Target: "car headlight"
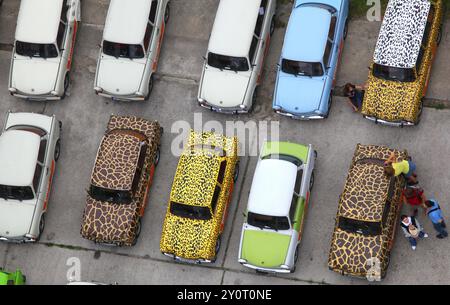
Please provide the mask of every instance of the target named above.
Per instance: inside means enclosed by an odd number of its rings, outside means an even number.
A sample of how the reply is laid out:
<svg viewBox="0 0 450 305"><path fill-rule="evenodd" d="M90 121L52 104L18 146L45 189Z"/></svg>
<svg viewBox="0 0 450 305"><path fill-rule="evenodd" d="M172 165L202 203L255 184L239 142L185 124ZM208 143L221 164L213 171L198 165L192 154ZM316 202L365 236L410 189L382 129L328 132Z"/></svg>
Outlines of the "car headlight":
<svg viewBox="0 0 450 305"><path fill-rule="evenodd" d="M94 89L97 94L103 92L103 89L100 87L95 87Z"/></svg>
<svg viewBox="0 0 450 305"><path fill-rule="evenodd" d="M8 89L11 94L13 94L17 93L17 89L12 87Z"/></svg>
<svg viewBox="0 0 450 305"><path fill-rule="evenodd" d="M27 241L32 242L36 241L37 237L33 235L29 234L27 234L24 236Z"/></svg>
<svg viewBox="0 0 450 305"><path fill-rule="evenodd" d="M284 264L280 266L280 268L288 270L290 269L290 267Z"/></svg>
<svg viewBox="0 0 450 305"><path fill-rule="evenodd" d="M273 106L273 110L276 111L280 111L282 108L280 106L276 105L277 106Z"/></svg>
<svg viewBox="0 0 450 305"><path fill-rule="evenodd" d="M136 96L140 97L144 97L144 94L143 93L138 91L138 92L135 93Z"/></svg>
<svg viewBox="0 0 450 305"><path fill-rule="evenodd" d="M238 106L243 110L246 109L246 106L242 104Z"/></svg>
<svg viewBox="0 0 450 305"><path fill-rule="evenodd" d="M54 96L57 96L59 94L55 91L51 91L50 94Z"/></svg>
<svg viewBox="0 0 450 305"><path fill-rule="evenodd" d="M243 259L239 259L238 262L242 264L246 264L247 262L247 260Z"/></svg>

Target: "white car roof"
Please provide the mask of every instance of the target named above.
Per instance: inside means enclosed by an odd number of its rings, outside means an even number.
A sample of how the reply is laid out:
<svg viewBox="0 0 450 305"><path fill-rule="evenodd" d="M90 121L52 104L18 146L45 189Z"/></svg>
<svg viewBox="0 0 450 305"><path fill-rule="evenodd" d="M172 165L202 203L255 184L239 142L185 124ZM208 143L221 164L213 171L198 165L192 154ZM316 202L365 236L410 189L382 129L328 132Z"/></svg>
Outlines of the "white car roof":
<svg viewBox="0 0 450 305"><path fill-rule="evenodd" d="M293 196L298 167L288 161L273 159L268 159L266 160L261 160L258 164L254 176L250 193L248 207L248 211L257 214L269 216L288 216Z"/></svg>
<svg viewBox="0 0 450 305"><path fill-rule="evenodd" d="M374 55L374 62L381 65L399 68L411 68L415 67L419 54L431 4L429 0L390 0L389 2L381 28Z"/></svg>
<svg viewBox="0 0 450 305"><path fill-rule="evenodd" d="M135 0L131 1L127 0L111 0L105 24L105 27L103 35L103 39L108 41L126 44L140 44L143 42L150 13L152 0Z"/></svg>
<svg viewBox="0 0 450 305"><path fill-rule="evenodd" d="M261 0L221 0L218 8L209 43L208 51L222 55L237 57L246 57L248 56L261 4Z"/></svg>
<svg viewBox="0 0 450 305"><path fill-rule="evenodd" d="M17 186L27 186L32 184L36 166L40 143L40 138L38 135L31 132L18 130L11 130L3 133L0 137L0 185Z"/></svg>
<svg viewBox="0 0 450 305"><path fill-rule="evenodd" d="M23 0L21 1L17 24L15 38L20 41L31 43L38 43L45 44L54 43L56 40L63 4L63 0Z"/></svg>

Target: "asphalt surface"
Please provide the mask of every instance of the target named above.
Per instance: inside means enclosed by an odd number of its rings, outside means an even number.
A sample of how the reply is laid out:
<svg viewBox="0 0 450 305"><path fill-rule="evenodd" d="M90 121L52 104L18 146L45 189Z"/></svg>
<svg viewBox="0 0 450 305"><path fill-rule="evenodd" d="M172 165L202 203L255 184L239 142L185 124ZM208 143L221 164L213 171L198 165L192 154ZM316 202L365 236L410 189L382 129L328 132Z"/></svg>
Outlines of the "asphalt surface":
<svg viewBox="0 0 450 305"><path fill-rule="evenodd" d="M61 158L57 167L44 235L39 243L34 245L13 245L0 243L0 266L9 270L22 268L30 284L65 284L72 257L81 262L81 280L125 284L364 284L366 281L341 276L328 270L327 259L338 201L356 144L382 144L409 151L418 165L419 179L428 196L438 198L445 213L450 213L448 186L450 182L448 166L450 111L426 107L420 127L399 129L377 126L365 120L350 109L342 98L336 97L328 120L317 122L298 122L274 115L271 109L276 63L279 57L290 6L286 3L280 6L278 14L279 21L266 62L264 78L254 114L241 116L225 116L200 109L196 102L198 83L218 0L172 0L170 21L167 28L154 90L148 103L116 103L96 96L93 91L93 82L99 45L109 0L83 0L82 21L75 52L70 94L64 101L47 103L22 101L9 96L7 89L9 67L11 54L8 49L13 40L19 0L5 0L0 12L0 114L12 111L32 111L47 114L55 114L63 123ZM279 122L280 139L303 143L312 143L319 154L316 170L316 181L307 218L296 273L283 276L262 276L242 267L237 261L240 232L257 157L249 156L249 147L259 147L264 137L251 133L242 139L245 155L241 159L241 173L235 191L218 261L212 266L195 266L177 264L160 254L159 240L171 185L178 160L171 152L172 142L179 135L178 124L194 126L194 114L201 114L203 123L216 120L225 126L227 121L260 122ZM166 132L163 137L161 162L157 168L139 242L134 248L112 248L98 246L81 238L79 233L86 192L97 149L111 113L140 116L160 121ZM419 242L417 251L411 251L407 240L398 232L387 277L382 284L450 284L450 245L448 240L437 240L430 224L422 213L419 217L431 237ZM338 79L338 86L349 82L363 83L367 77L367 70L381 23L359 19L351 22ZM450 88L447 82L450 66L445 51L449 48L448 27L445 32L433 73L428 97L445 101L450 97ZM0 115L0 124L4 124L4 116Z"/></svg>

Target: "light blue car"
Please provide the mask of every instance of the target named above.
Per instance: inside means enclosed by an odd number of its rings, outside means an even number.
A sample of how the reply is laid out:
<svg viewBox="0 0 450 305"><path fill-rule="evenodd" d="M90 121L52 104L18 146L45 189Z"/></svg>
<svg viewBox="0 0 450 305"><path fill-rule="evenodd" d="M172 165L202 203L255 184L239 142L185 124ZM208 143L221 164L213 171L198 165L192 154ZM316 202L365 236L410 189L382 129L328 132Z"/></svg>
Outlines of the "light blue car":
<svg viewBox="0 0 450 305"><path fill-rule="evenodd" d="M332 100L332 91L334 87L337 69L347 32L349 5L349 0L296 0L288 25L280 61L278 65L278 71L274 95L273 108L276 113L296 119L304 120L323 119L328 117Z"/></svg>

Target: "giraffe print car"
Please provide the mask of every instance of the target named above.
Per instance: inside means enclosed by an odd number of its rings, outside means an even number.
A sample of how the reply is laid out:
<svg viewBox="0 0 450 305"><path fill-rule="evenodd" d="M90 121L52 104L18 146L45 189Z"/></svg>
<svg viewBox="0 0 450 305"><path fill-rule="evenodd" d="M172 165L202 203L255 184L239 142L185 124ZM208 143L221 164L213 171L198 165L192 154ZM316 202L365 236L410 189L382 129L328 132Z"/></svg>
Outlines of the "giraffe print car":
<svg viewBox="0 0 450 305"><path fill-rule="evenodd" d="M135 244L139 235L141 224L140 220L144 213L155 168L159 160L159 151L162 129L158 123L135 117L111 116L106 133L100 145L92 174L90 187L88 193L86 207L84 213L81 234L84 238L100 243L122 246L131 246Z"/></svg>
<svg viewBox="0 0 450 305"><path fill-rule="evenodd" d="M386 275L389 262L390 253L393 243L396 225L401 207L401 192L404 186L404 178L400 176L389 178L384 174L384 162L393 151L397 157L404 159L408 157L407 152L394 150L383 146L363 145L358 144L343 192L340 198L334 232L332 236L328 265L330 269L344 275L350 275L360 277L374 276L380 279Z"/></svg>
<svg viewBox="0 0 450 305"><path fill-rule="evenodd" d="M212 133L197 133L192 131L178 165L173 184L168 208L163 227L160 245L161 253L178 261L190 263L213 263L216 259L221 240L220 236L224 229L228 209L232 196L234 186L238 173L237 138L228 138L224 136Z"/></svg>

